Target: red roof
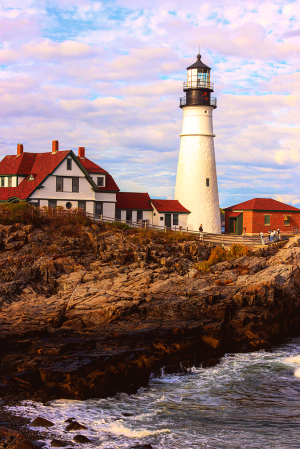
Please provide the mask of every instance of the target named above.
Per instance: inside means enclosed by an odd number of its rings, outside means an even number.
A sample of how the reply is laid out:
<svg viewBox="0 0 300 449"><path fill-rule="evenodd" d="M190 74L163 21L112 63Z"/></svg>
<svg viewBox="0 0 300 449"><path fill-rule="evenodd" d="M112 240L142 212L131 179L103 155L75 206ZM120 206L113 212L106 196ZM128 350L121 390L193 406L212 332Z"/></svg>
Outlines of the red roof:
<svg viewBox="0 0 300 449"><path fill-rule="evenodd" d="M106 174L106 183L105 187L98 187L98 190L101 191L119 191L119 189L116 183L110 174Z"/></svg>
<svg viewBox="0 0 300 449"><path fill-rule="evenodd" d="M229 214L229 217L237 217L243 213L241 212L233 212Z"/></svg>
<svg viewBox="0 0 300 449"><path fill-rule="evenodd" d="M116 209L120 209L124 210L128 209L139 210L153 210L150 198L148 193L126 192L118 192L116 195L117 202L116 205Z"/></svg>
<svg viewBox="0 0 300 449"><path fill-rule="evenodd" d="M28 175L31 171L31 169L37 155L37 153L24 153L20 155L8 155L4 157L0 163L0 171L1 175Z"/></svg>
<svg viewBox="0 0 300 449"><path fill-rule="evenodd" d="M151 201L154 206L158 212L171 212L186 213L190 213L190 211L185 208L180 204L178 200L167 200L155 199L151 199Z"/></svg>
<svg viewBox="0 0 300 449"><path fill-rule="evenodd" d="M0 175L23 175L27 177L16 187L0 187L0 201L5 201L12 197L16 197L23 200L27 199L33 192L58 166L69 153L71 153L71 149L67 151L59 151L56 153L24 153L21 155L15 155L5 156L0 163ZM105 187L98 187L98 191L119 191L118 187L111 175L88 159L75 156L88 172L92 173L92 169L99 173L106 173L106 183ZM30 181L28 179L30 175L33 175L34 179Z"/></svg>
<svg viewBox="0 0 300 449"><path fill-rule="evenodd" d="M109 173L103 169L99 166L87 158L86 157L82 158L81 158L77 156L77 158L88 172L91 173Z"/></svg>
<svg viewBox="0 0 300 449"><path fill-rule="evenodd" d="M232 210L236 209L245 210L252 210L273 211L295 211L300 212L300 209L297 208L278 201L270 198L256 198L225 208L225 210Z"/></svg>
<svg viewBox="0 0 300 449"><path fill-rule="evenodd" d="M71 151L60 151L56 153L22 153L25 158L18 156L6 156L0 163L0 175L5 174L23 174L28 176L16 187L0 187L0 200L5 201L12 197L16 197L20 199L27 199L30 195L47 176L55 170L55 169L70 152ZM30 173L34 174L34 180L30 181L28 180ZM26 168L26 172L20 172L20 170ZM30 155L30 157L26 157L25 155ZM7 170L7 173L2 171ZM30 161L32 162L30 168Z"/></svg>

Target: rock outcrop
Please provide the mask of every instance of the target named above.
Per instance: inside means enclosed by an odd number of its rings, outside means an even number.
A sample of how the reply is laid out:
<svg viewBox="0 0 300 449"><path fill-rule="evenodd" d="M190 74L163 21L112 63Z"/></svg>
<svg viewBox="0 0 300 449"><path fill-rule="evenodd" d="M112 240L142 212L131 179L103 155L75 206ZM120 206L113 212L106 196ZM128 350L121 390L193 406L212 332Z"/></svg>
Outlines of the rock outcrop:
<svg viewBox="0 0 300 449"><path fill-rule="evenodd" d="M105 397L121 391L132 392L147 384L150 374L164 368L165 372L185 371L195 364L212 365L226 352L268 349L272 342L299 333L300 315L300 294L299 237L290 240L284 249L269 248L263 256L251 255L224 261L212 266L209 272L199 272L196 264L209 258L212 247L197 241L182 241L155 235L129 233L94 225L82 229L82 236L61 235L55 238L47 228L39 229L17 227L1 230L6 239L13 235L11 242L23 241L23 248L8 250L5 242L0 259L1 294L0 328L1 366L0 395L12 394L40 399Z"/></svg>

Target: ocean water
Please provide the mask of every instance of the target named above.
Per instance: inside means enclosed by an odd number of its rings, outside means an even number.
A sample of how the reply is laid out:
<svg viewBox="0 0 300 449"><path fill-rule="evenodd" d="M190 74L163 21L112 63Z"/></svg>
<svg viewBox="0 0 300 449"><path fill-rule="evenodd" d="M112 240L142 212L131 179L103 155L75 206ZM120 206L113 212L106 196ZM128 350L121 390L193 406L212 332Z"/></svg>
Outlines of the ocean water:
<svg viewBox="0 0 300 449"><path fill-rule="evenodd" d="M18 407L10 407L15 413L30 417L43 416L56 424L48 431L55 432L57 438L71 441L76 434L82 434L90 439L91 443L83 445L75 444L75 447L112 449L129 448L142 443L150 443L155 449L206 448L222 449L249 448L300 448L300 337L286 344L273 348L272 352L262 351L244 354L226 355L218 366L207 368L193 368L189 374L165 375L152 379L147 388L143 388L133 395L120 394L115 397L106 399L92 399L84 401L56 400L47 405L27 401ZM65 420L72 417L89 428L86 431L65 432ZM46 446L50 447L50 435Z"/></svg>

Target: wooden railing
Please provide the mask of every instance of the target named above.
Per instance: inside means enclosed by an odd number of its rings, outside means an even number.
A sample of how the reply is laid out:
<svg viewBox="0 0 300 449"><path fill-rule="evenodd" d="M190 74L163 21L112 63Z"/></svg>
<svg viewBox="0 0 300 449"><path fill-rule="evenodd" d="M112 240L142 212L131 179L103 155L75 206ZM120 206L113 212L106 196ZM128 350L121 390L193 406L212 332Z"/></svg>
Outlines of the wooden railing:
<svg viewBox="0 0 300 449"><path fill-rule="evenodd" d="M261 237L259 236L236 235L230 234L222 234L202 233L179 226L168 227L166 226L159 226L147 223L146 221L136 222L128 220L90 214L87 213L86 215L97 222L101 221L115 223L122 223L134 228L157 231L158 232L178 232L193 235L203 242L213 243L221 245L231 245L239 243L245 245L257 245L262 244ZM277 236L272 239L270 242L267 233L264 237L264 244L268 244L273 243L279 240ZM281 236L281 240L286 240L290 237Z"/></svg>

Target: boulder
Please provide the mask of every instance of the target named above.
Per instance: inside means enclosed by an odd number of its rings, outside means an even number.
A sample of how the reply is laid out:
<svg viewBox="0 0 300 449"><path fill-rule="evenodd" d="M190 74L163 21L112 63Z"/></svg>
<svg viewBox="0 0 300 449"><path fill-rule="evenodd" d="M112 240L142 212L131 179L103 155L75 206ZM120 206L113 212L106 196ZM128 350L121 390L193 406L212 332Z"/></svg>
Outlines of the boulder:
<svg viewBox="0 0 300 449"><path fill-rule="evenodd" d="M74 441L78 443L84 444L92 442L88 439L88 438L84 436L79 434L74 437Z"/></svg>
<svg viewBox="0 0 300 449"><path fill-rule="evenodd" d="M80 430L87 429L87 427L75 421L73 421L64 429L67 431Z"/></svg>
<svg viewBox="0 0 300 449"><path fill-rule="evenodd" d="M54 426L54 425L55 424L50 421L41 417L37 417L28 425L31 427L46 427L46 428Z"/></svg>
<svg viewBox="0 0 300 449"><path fill-rule="evenodd" d="M72 443L64 441L57 439L52 439L51 443L51 447L67 447L67 446L72 444Z"/></svg>

